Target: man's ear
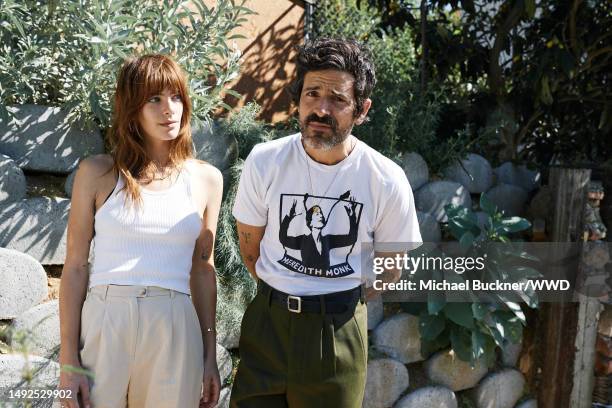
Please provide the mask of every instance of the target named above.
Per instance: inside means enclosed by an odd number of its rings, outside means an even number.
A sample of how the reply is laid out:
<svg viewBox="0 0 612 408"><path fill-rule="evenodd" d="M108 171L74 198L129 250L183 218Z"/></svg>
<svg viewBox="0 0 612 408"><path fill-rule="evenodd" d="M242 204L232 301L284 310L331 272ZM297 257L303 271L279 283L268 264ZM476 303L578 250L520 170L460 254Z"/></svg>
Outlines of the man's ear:
<svg viewBox="0 0 612 408"><path fill-rule="evenodd" d="M363 101L362 110L360 114L357 118L355 122L356 125L360 125L364 122L368 112L371 107L372 103L371 99L368 98Z"/></svg>

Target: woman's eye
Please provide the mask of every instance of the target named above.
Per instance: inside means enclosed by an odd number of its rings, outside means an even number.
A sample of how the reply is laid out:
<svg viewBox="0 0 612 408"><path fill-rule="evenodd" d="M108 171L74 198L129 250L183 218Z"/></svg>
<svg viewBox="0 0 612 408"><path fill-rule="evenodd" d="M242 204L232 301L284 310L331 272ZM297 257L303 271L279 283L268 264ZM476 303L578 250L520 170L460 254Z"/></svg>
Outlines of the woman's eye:
<svg viewBox="0 0 612 408"><path fill-rule="evenodd" d="M159 100L160 100L158 96L152 96L154 97L150 97L147 101L153 103L159 102Z"/></svg>
<svg viewBox="0 0 612 408"><path fill-rule="evenodd" d="M182 98L180 94L176 94L172 96L173 100L178 101L182 101Z"/></svg>

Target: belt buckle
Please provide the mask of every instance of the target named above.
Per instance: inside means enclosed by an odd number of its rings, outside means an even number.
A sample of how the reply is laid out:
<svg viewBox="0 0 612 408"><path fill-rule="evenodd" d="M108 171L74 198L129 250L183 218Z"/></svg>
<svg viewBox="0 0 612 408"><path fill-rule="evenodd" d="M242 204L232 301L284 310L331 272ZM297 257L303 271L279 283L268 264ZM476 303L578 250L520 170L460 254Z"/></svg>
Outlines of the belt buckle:
<svg viewBox="0 0 612 408"><path fill-rule="evenodd" d="M296 296L288 295L287 300L287 307L290 312L297 313L301 313L301 301L302 301L301 297ZM292 308L291 303L292 299L293 300L297 301L297 306L296 308Z"/></svg>

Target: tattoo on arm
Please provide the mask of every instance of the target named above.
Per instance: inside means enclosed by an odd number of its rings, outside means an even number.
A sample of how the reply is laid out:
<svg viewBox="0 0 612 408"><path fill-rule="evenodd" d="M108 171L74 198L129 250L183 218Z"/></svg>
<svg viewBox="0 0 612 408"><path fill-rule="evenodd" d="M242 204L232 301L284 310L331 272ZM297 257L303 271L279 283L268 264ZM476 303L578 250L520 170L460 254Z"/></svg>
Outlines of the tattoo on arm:
<svg viewBox="0 0 612 408"><path fill-rule="evenodd" d="M207 240L203 246L202 251L201 259L205 261L209 261L211 257L212 253L212 243Z"/></svg>
<svg viewBox="0 0 612 408"><path fill-rule="evenodd" d="M243 239L245 244L249 244L251 239L251 233L246 232L242 231L240 234Z"/></svg>

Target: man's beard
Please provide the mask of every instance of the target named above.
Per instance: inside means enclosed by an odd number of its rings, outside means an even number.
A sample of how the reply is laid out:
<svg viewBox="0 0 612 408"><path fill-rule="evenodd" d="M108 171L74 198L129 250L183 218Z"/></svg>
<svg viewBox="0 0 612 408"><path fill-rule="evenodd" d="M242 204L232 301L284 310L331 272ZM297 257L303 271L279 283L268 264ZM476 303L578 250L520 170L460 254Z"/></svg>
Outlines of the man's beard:
<svg viewBox="0 0 612 408"><path fill-rule="evenodd" d="M344 142L350 134L352 127L346 128L339 128L336 120L332 116L328 115L320 117L315 114L311 114L300 124L300 128L304 144L313 149L321 149L327 151ZM319 131L310 131L309 133L307 125L311 122L316 122L325 124L330 126L331 134Z"/></svg>

